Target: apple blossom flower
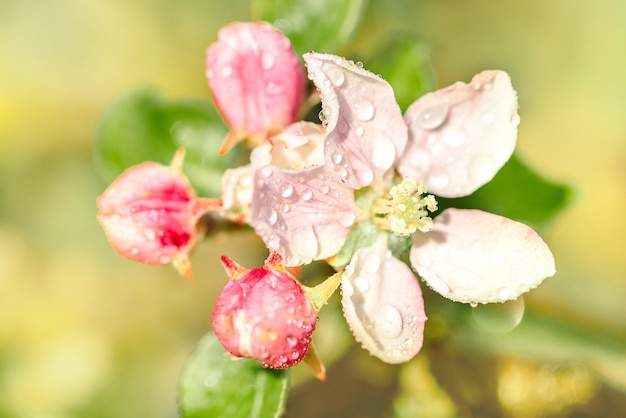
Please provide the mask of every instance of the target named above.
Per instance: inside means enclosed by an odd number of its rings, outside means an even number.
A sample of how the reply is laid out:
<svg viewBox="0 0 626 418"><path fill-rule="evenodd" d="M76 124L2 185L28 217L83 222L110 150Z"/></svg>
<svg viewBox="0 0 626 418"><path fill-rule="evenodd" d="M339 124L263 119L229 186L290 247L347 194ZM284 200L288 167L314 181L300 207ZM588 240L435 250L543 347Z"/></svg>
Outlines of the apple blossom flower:
<svg viewBox="0 0 626 418"><path fill-rule="evenodd" d="M507 74L501 71L485 71L475 76L469 84L459 83L426 95L411 105L403 117L390 85L380 77L343 58L327 54L309 53L305 55L309 76L320 92L325 120L324 165L289 171L268 165L255 173L251 207L251 224L269 248L285 257L285 265L297 265L331 257L341 249L351 231L362 225L369 225L371 234L377 239L358 242L342 278L344 314L356 338L375 356L392 363L407 361L421 349L424 322L423 303L414 275L386 248L389 239L410 239L410 260L415 270L434 290L455 301L474 303L502 302L515 299L555 273L554 260L548 247L535 231L521 223L478 210L447 209L434 219L429 215L437 209L436 199L427 190L444 197L467 196L489 181L511 156L515 146L519 121L516 93Z"/></svg>
<svg viewBox="0 0 626 418"><path fill-rule="evenodd" d="M199 218L205 213L220 206L220 199L198 198L182 172L182 163L184 156L184 149L180 148L169 167L152 162L148 162L129 168L116 179L97 200L99 210L97 217L114 249L124 257L147 264L162 265L173 263L180 274L187 278L193 277L188 254L202 235L198 225Z"/></svg>
<svg viewBox="0 0 626 418"><path fill-rule="evenodd" d="M255 358L267 366L279 369L289 368L300 362L309 351L312 332L316 329L317 311L301 285L282 268L280 257L273 253L262 267L253 269L243 268L227 257L222 257L222 262L230 278L219 295L213 310L212 323L216 337L231 354L237 357Z"/></svg>
<svg viewBox="0 0 626 418"><path fill-rule="evenodd" d="M246 23L234 22L219 30L218 40L207 49L206 74L217 107L231 130L220 151L221 155L242 139L250 139L253 144L262 143L269 137L279 132L296 120L300 105L304 97L306 88L303 67L287 38L266 22Z"/></svg>

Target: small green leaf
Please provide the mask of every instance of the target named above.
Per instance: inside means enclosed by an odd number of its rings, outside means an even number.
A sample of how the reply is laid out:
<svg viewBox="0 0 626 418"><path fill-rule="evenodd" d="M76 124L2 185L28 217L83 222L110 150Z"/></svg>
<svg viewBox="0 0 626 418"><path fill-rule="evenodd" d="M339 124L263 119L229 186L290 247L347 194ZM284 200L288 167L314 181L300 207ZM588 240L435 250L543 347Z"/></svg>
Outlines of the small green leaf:
<svg viewBox="0 0 626 418"><path fill-rule="evenodd" d="M539 226L549 221L566 207L572 196L572 192L569 187L545 179L528 166L518 157L518 156L513 155L498 173L493 180L469 196L455 199L437 198L439 203L440 211L448 207L479 209L513 219L535 226Z"/></svg>
<svg viewBox="0 0 626 418"><path fill-rule="evenodd" d="M290 39L295 49L300 55L311 50L321 52L334 53L351 38L360 23L367 4L366 0L255 0L254 5L257 12L258 19L269 22Z"/></svg>
<svg viewBox="0 0 626 418"><path fill-rule="evenodd" d="M367 247L373 245L376 241L378 236L381 232L373 222L368 220L357 223L349 233L343 246L335 257L330 262L330 264L338 268L347 265L350 261L355 252L361 248Z"/></svg>
<svg viewBox="0 0 626 418"><path fill-rule="evenodd" d="M258 361L251 359L235 359L229 356L211 331L201 340L184 367L179 383L179 407L182 418L213 418L218 417L241 418L279 418L284 412L288 391L288 371L263 368Z"/></svg>
<svg viewBox="0 0 626 418"><path fill-rule="evenodd" d="M364 57L365 68L380 75L393 86L396 99L402 110L404 112L409 105L426 93L435 89L435 78L430 59L430 52L424 40L412 33L396 33L384 39Z"/></svg>
<svg viewBox="0 0 626 418"><path fill-rule="evenodd" d="M96 162L105 180L111 181L128 168L146 161L152 161L164 164L169 164L178 148L183 147L187 150L183 170L198 194L204 196L219 196L221 188L221 178L225 169L234 165L237 159L237 150L233 150L223 157L218 156L218 150L228 130L218 114L209 102L198 100L167 100L150 91L143 90L131 94L112 105L101 121L97 136L96 151Z"/></svg>

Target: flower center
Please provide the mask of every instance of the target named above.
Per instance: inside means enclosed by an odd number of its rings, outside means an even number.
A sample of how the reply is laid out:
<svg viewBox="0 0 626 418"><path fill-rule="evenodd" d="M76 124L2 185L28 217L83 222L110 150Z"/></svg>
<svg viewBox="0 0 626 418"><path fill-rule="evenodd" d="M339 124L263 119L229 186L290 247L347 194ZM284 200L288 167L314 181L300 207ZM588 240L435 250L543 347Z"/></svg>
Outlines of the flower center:
<svg viewBox="0 0 626 418"><path fill-rule="evenodd" d="M390 188L388 196L378 198L372 209L374 213L381 216L376 216L373 220L380 228L392 231L395 235L407 237L419 230L423 232L431 231L433 222L431 217L428 216L429 212L433 212L437 210L437 202L432 194L426 194L427 190L423 184L412 177L405 177L402 182Z"/></svg>

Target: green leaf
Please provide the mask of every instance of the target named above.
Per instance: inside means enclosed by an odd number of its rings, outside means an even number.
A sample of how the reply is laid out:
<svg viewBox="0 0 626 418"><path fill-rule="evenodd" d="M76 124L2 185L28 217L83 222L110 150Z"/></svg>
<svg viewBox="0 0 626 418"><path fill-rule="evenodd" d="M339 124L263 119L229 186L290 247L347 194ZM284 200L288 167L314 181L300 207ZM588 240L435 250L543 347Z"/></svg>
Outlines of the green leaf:
<svg viewBox="0 0 626 418"><path fill-rule="evenodd" d="M373 245L381 232L375 224L369 220L365 220L356 224L350 231L343 246L337 254L331 261L330 264L336 267L342 267L348 264L355 252L361 248L367 247Z"/></svg>
<svg viewBox="0 0 626 418"><path fill-rule="evenodd" d="M437 198L439 203L440 211L448 207L479 209L523 222L537 227L549 221L566 207L572 196L572 191L569 187L545 179L524 163L515 153L498 173L493 180L469 196L455 199Z"/></svg>
<svg viewBox="0 0 626 418"><path fill-rule="evenodd" d="M213 418L218 417L241 418L268 418L280 417L284 412L288 391L288 372L284 370L276 370L262 367L259 361L251 359L235 359L229 356L212 331L201 340L184 367L179 383L179 407L182 418Z"/></svg>
<svg viewBox="0 0 626 418"><path fill-rule="evenodd" d="M320 52L334 53L351 38L360 23L367 4L366 0L254 0L254 6L257 12L258 19L269 22L290 39L296 51L300 54L313 50Z"/></svg>
<svg viewBox="0 0 626 418"><path fill-rule="evenodd" d="M176 150L181 146L187 149L183 170L198 194L204 196L220 196L221 178L225 169L233 166L237 160L237 150L231 150L226 156L218 157L218 150L228 130L217 112L209 102L198 100L168 100L151 91L142 90L131 94L114 103L102 119L97 135L96 150L96 163L106 181L111 181L128 168L146 161L152 161L164 164L170 164Z"/></svg>
<svg viewBox="0 0 626 418"><path fill-rule="evenodd" d="M425 41L413 33L394 33L383 40L364 57L365 68L381 76L392 85L398 103L404 112L409 105L426 93L435 89L435 78L430 59L430 52Z"/></svg>

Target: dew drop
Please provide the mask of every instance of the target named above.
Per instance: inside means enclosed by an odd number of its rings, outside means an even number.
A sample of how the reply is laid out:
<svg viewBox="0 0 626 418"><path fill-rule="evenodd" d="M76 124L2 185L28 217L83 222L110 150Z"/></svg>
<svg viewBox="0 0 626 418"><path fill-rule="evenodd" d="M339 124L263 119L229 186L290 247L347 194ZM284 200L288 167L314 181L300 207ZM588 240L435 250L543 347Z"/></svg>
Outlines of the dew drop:
<svg viewBox="0 0 626 418"><path fill-rule="evenodd" d="M222 77L226 78L230 77L233 73L233 71L232 67L229 66L225 66L221 68L220 73Z"/></svg>
<svg viewBox="0 0 626 418"><path fill-rule="evenodd" d="M451 147L456 148L461 146L465 143L467 135L463 129L453 126L448 126L442 131L441 136L441 140L447 145Z"/></svg>
<svg viewBox="0 0 626 418"><path fill-rule="evenodd" d="M264 166L260 171L261 175L267 178L271 176L272 172L272 170L270 166Z"/></svg>
<svg viewBox="0 0 626 418"><path fill-rule="evenodd" d="M336 172L340 178L345 179L347 176L347 170L346 168L342 166L338 166Z"/></svg>
<svg viewBox="0 0 626 418"><path fill-rule="evenodd" d="M337 151L333 151L331 154L331 161L335 164L339 164L342 162L343 158L342 154L341 153Z"/></svg>
<svg viewBox="0 0 626 418"><path fill-rule="evenodd" d="M498 289L497 293L497 297L500 301L504 301L509 300L512 296L511 291L507 288L503 288L505 287Z"/></svg>
<svg viewBox="0 0 626 418"><path fill-rule="evenodd" d="M423 110L418 114L416 122L417 122L420 128L428 130L434 129L440 126L445 120L447 116L449 110L449 106L444 103L438 104Z"/></svg>
<svg viewBox="0 0 626 418"><path fill-rule="evenodd" d="M267 221L269 225L275 225L277 221L277 212L273 209L269 209L267 216Z"/></svg>
<svg viewBox="0 0 626 418"><path fill-rule="evenodd" d="M269 70L274 67L275 63L275 57L273 54L269 53L264 53L262 56L262 68L266 70Z"/></svg>
<svg viewBox="0 0 626 418"><path fill-rule="evenodd" d="M284 203L279 206L279 210L281 213L285 213L289 211L290 208L288 204Z"/></svg>
<svg viewBox="0 0 626 418"><path fill-rule="evenodd" d="M357 277L354 281L354 285L356 289L362 293L366 293L369 289L370 288L370 284L368 279L363 277Z"/></svg>
<svg viewBox="0 0 626 418"><path fill-rule="evenodd" d="M490 156L486 155L479 155L475 157L470 166L470 175L473 180L477 183L483 184L490 180L493 175L493 161Z"/></svg>
<svg viewBox="0 0 626 418"><path fill-rule="evenodd" d="M472 301L469 303L472 308L474 308L478 306L478 302L474 301Z"/></svg>
<svg viewBox="0 0 626 418"><path fill-rule="evenodd" d="M356 110L356 114L357 118L363 121L368 121L372 119L375 113L375 110L374 106L370 100L363 98L355 102L354 106Z"/></svg>
<svg viewBox="0 0 626 418"><path fill-rule="evenodd" d="M519 114L515 113L511 118L511 124L516 127L519 125L521 120Z"/></svg>
<svg viewBox="0 0 626 418"><path fill-rule="evenodd" d="M338 216L338 221L340 225L346 228L352 226L355 220L355 214L351 211L345 211L347 212L340 213Z"/></svg>
<svg viewBox="0 0 626 418"><path fill-rule="evenodd" d="M136 248L132 248L131 253L133 255L138 255L139 251L139 249L135 247Z"/></svg>
<svg viewBox="0 0 626 418"><path fill-rule="evenodd" d="M363 128L361 127L356 127L355 130L355 134L358 136L362 136L364 132Z"/></svg>
<svg viewBox="0 0 626 418"><path fill-rule="evenodd" d="M330 190L328 185L322 185L320 189L323 194L328 194L329 190Z"/></svg>
<svg viewBox="0 0 626 418"><path fill-rule="evenodd" d="M340 87L345 82L345 77L342 69L339 67L331 65L327 65L324 69L328 78L335 86Z"/></svg>
<svg viewBox="0 0 626 418"><path fill-rule="evenodd" d="M304 201L308 201L312 198L313 194L311 190L309 189L305 189L302 193L302 198Z"/></svg>
<svg viewBox="0 0 626 418"><path fill-rule="evenodd" d="M399 310L391 304L384 304L378 311L375 316L374 323L375 330L377 334L384 338L391 339L396 338L401 335L403 328L403 319Z"/></svg>
<svg viewBox="0 0 626 418"><path fill-rule="evenodd" d="M367 272L371 274L376 273L379 271L380 267L380 259L377 257L371 257L367 259L366 259L363 266L363 269Z"/></svg>
<svg viewBox="0 0 626 418"><path fill-rule="evenodd" d="M337 131L341 134L346 134L348 131L348 126L344 121L340 121L337 125Z"/></svg>
<svg viewBox="0 0 626 418"><path fill-rule="evenodd" d="M293 193L293 186L290 184L288 184L283 188L281 193L282 197L286 198L290 197Z"/></svg>
<svg viewBox="0 0 626 418"><path fill-rule="evenodd" d="M319 118L322 123L326 122L326 116L323 111L320 111L318 115Z"/></svg>
<svg viewBox="0 0 626 418"><path fill-rule="evenodd" d="M427 183L428 188L437 189L445 188L449 183L449 176L446 174L439 174L437 175L431 175L428 180L428 185Z"/></svg>

